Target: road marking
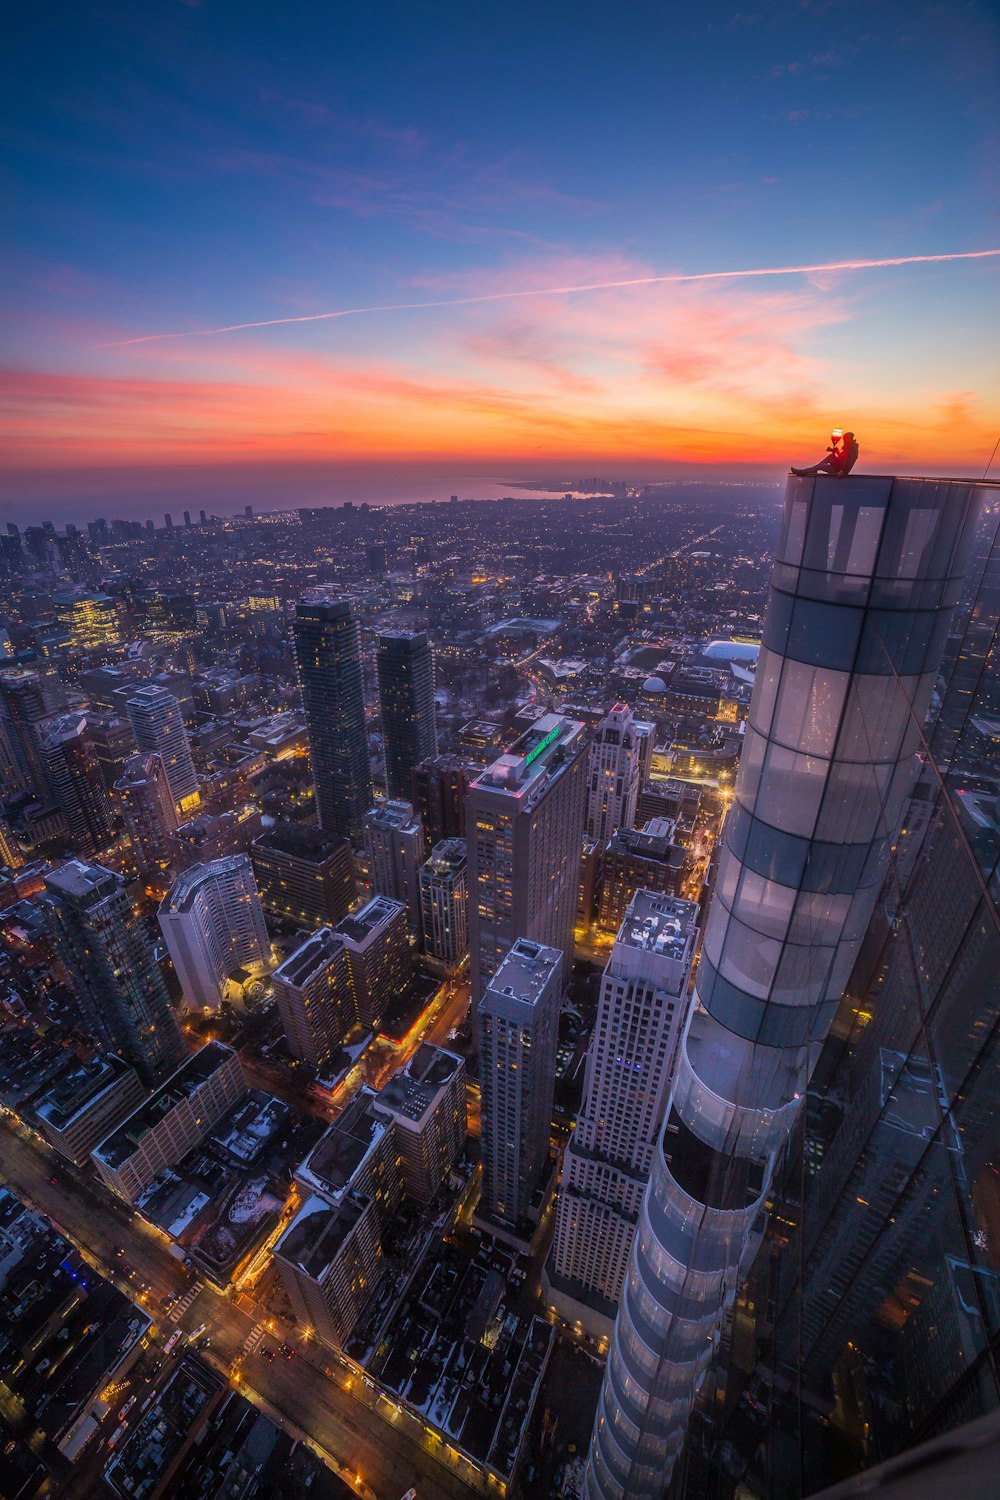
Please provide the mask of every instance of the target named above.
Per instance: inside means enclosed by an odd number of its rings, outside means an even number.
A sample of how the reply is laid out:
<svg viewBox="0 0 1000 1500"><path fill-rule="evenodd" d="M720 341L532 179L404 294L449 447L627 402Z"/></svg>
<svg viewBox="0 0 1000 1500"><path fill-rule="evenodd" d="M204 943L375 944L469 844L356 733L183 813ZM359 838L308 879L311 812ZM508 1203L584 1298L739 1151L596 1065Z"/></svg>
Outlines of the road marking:
<svg viewBox="0 0 1000 1500"><path fill-rule="evenodd" d="M199 1280L195 1282L182 1299L171 1307L167 1315L168 1320L175 1323L180 1319L202 1290L205 1282Z"/></svg>

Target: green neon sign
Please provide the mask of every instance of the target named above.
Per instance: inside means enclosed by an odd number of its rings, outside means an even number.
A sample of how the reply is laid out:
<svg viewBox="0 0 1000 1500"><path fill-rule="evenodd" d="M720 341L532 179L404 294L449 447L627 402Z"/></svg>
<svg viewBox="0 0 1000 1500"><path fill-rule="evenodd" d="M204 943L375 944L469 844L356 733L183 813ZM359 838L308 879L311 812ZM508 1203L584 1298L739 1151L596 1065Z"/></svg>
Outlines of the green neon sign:
<svg viewBox="0 0 1000 1500"><path fill-rule="evenodd" d="M560 724L548 733L525 757L525 766L530 764L561 734L563 726Z"/></svg>

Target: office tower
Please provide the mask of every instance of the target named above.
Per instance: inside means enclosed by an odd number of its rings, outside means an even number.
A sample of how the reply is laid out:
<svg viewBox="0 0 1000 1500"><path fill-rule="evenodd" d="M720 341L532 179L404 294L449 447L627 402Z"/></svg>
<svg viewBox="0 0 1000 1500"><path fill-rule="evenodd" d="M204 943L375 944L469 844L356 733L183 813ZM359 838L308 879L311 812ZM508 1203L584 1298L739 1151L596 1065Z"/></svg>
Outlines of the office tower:
<svg viewBox="0 0 1000 1500"><path fill-rule="evenodd" d="M86 1165L93 1149L131 1113L143 1099L145 1092L134 1069L112 1054L96 1054L56 1081L35 1110L43 1134L55 1149L78 1166Z"/></svg>
<svg viewBox="0 0 1000 1500"><path fill-rule="evenodd" d="M455 1054L423 1042L409 1062L384 1085L371 1105L372 1114L394 1126L396 1150L401 1164L403 1191L422 1205L430 1205L465 1145L467 1131L466 1072L464 1060Z"/></svg>
<svg viewBox="0 0 1000 1500"><path fill-rule="evenodd" d="M678 1041L688 1012L688 986L697 936L697 905L654 891L639 889L631 899L604 973L586 1068L582 1103L564 1157L555 1236L547 1271L549 1299L569 1323L577 1321L596 1337L610 1337L674 1065Z"/></svg>
<svg viewBox="0 0 1000 1500"><path fill-rule="evenodd" d="M164 513L164 525L165 529L169 530L173 529L173 521L171 513Z"/></svg>
<svg viewBox="0 0 1000 1500"><path fill-rule="evenodd" d="M87 712L87 735L97 759L105 786L110 793L123 774L127 760L136 753L137 747L131 726L127 719L111 714L94 714Z"/></svg>
<svg viewBox="0 0 1000 1500"><path fill-rule="evenodd" d="M975 485L878 476L790 478L746 737L696 980L697 1004L679 1048L665 1125L651 1168L591 1440L586 1485L587 1500L660 1500L682 1447L692 1406L741 1283L761 1242L775 1166L797 1121L818 1048L828 1032L870 921L915 772L915 753L970 548Z"/></svg>
<svg viewBox="0 0 1000 1500"><path fill-rule="evenodd" d="M488 1218L521 1230L529 1220L548 1160L562 984L563 950L519 938L511 944L478 1003L483 1172L480 1212Z"/></svg>
<svg viewBox="0 0 1000 1500"><path fill-rule="evenodd" d="M3 720L4 736L17 767L22 786L43 799L47 797L47 766L42 746L45 722L50 715L43 696L41 680L38 673L18 670L0 673L0 712Z"/></svg>
<svg viewBox="0 0 1000 1500"><path fill-rule="evenodd" d="M639 786L641 746L632 711L625 703L616 703L596 728L589 750L587 805L585 829L587 837L598 842L606 842L617 829L630 827L634 818Z"/></svg>
<svg viewBox="0 0 1000 1500"><path fill-rule="evenodd" d="M189 511L185 510L183 513L183 521L185 527L190 527L192 524L191 516Z"/></svg>
<svg viewBox="0 0 1000 1500"><path fill-rule="evenodd" d="M77 591L73 593L53 596L52 604L56 619L66 633L68 645L73 649L83 651L114 647L120 645L123 639L122 626L118 603L114 598L102 592Z"/></svg>
<svg viewBox="0 0 1000 1500"><path fill-rule="evenodd" d="M583 724L556 714L545 714L472 784L467 798L466 817L468 835L470 907L470 967L474 1005L480 999L508 949L518 937L558 948L563 955L563 982L568 981L577 898L586 786L586 742Z"/></svg>
<svg viewBox="0 0 1000 1500"><path fill-rule="evenodd" d="M322 928L303 943L273 974L273 990L291 1053L321 1070L334 1059L352 1031L364 1035L376 1028L392 1000L407 990L412 973L405 910L400 903L377 896L359 911L344 918L334 929Z"/></svg>
<svg viewBox="0 0 1000 1500"><path fill-rule="evenodd" d="M604 851L602 863L602 882L598 910L598 925L604 933L615 934L620 927L633 894L640 887L670 895L679 894L688 866L687 850L675 842L676 825L668 819L650 819L642 830L624 827L614 834Z"/></svg>
<svg viewBox="0 0 1000 1500"><path fill-rule="evenodd" d="M414 769L412 776L412 804L423 825L427 852L444 839L465 838L465 805L471 769L468 762L459 755L441 754L424 759Z"/></svg>
<svg viewBox="0 0 1000 1500"><path fill-rule="evenodd" d="M253 519L253 508L251 504L246 504L244 508L244 513L245 519Z"/></svg>
<svg viewBox="0 0 1000 1500"><path fill-rule="evenodd" d="M210 1134L214 1126L245 1094L248 1088L237 1053L217 1041L211 1041L181 1063L179 1067L91 1152L91 1158L102 1180L119 1196L131 1204L164 1171L176 1166L184 1156Z"/></svg>
<svg viewBox="0 0 1000 1500"><path fill-rule="evenodd" d="M390 801L367 812L364 821L364 843L370 886L373 894L381 894L403 903L406 909L408 926L412 937L420 936L420 869L424 856L423 829L410 803L403 801Z"/></svg>
<svg viewBox="0 0 1000 1500"><path fill-rule="evenodd" d="M385 543L375 543L367 545L366 552L368 573L379 578L386 573L388 561L388 550Z"/></svg>
<svg viewBox="0 0 1000 1500"><path fill-rule="evenodd" d="M964 1491L945 1463L925 1468L909 1450L931 1438L958 1453L965 1445L960 1425L993 1414L1000 1403L995 1361L1000 1263L1000 1196L997 1173L996 973L1000 972L1000 923L996 897L1000 834L983 793L983 776L995 774L996 752L982 737L996 711L1000 560L995 489L978 525L976 543L934 698L940 708L924 736L921 770L860 956L814 1072L786 1159L776 1169L769 1229L738 1303L739 1337L723 1341L690 1428L679 1480L728 1498L737 1483L762 1496L800 1497L902 1452L907 1484L926 1471L942 1495ZM889 1494L892 1487L868 1475L857 1487Z"/></svg>
<svg viewBox="0 0 1000 1500"><path fill-rule="evenodd" d="M139 751L158 753L162 758L172 797L179 812L188 813L199 805L198 780L191 755L187 733L178 700L163 687L152 685L140 689L126 702L126 710Z"/></svg>
<svg viewBox="0 0 1000 1500"><path fill-rule="evenodd" d="M207 515L205 509L200 509L199 514L199 520L201 525L207 525Z"/></svg>
<svg viewBox="0 0 1000 1500"><path fill-rule="evenodd" d="M451 972L468 956L468 917L467 852L465 839L449 839L438 843L419 873L421 916L424 949L427 955L439 961Z"/></svg>
<svg viewBox="0 0 1000 1500"><path fill-rule="evenodd" d="M216 1010L223 998L227 979L245 970L244 978L259 975L270 968L271 949L251 862L245 853L194 866L177 877L159 910L158 919L187 1006Z"/></svg>
<svg viewBox="0 0 1000 1500"><path fill-rule="evenodd" d="M158 754L141 752L129 757L125 763L121 777L114 785L115 798L120 806L135 858L136 867L143 878L162 876L170 865L171 855L170 835L178 826L176 809L167 779L162 757Z"/></svg>
<svg viewBox="0 0 1000 1500"><path fill-rule="evenodd" d="M346 915L355 899L354 861L349 841L326 833L314 825L301 825L283 821L275 825L253 841L250 851L262 904L267 915L313 930L324 925L333 925Z"/></svg>
<svg viewBox="0 0 1000 1500"><path fill-rule="evenodd" d="M422 632L385 632L379 635L377 649L377 671L387 790L389 798L405 799L410 796L413 770L421 761L437 752L435 716L433 655L427 636Z"/></svg>
<svg viewBox="0 0 1000 1500"><path fill-rule="evenodd" d="M347 601L312 602L302 601L297 605L294 626L295 654L309 743L318 822L329 835L349 838L355 847L361 846L363 816L374 800L369 766L359 628Z"/></svg>
<svg viewBox="0 0 1000 1500"><path fill-rule="evenodd" d="M176 1066L184 1052L165 986L150 943L132 909L122 877L98 865L71 860L45 876L43 904L50 937L77 997L84 1029L97 1046L122 1056L148 1084Z"/></svg>
<svg viewBox="0 0 1000 1500"><path fill-rule="evenodd" d="M83 715L72 714L49 723L42 744L47 773L48 794L65 815L69 840L74 850L82 855L93 855L106 847L111 840L111 806L96 757L86 736L87 722Z"/></svg>

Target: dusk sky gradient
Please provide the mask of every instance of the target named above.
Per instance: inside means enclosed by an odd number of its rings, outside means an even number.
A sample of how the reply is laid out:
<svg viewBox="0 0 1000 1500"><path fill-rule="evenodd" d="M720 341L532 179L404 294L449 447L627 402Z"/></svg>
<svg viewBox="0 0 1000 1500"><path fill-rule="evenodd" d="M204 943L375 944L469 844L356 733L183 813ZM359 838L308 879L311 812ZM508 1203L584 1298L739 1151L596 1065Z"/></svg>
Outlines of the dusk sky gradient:
<svg viewBox="0 0 1000 1500"><path fill-rule="evenodd" d="M93 514L102 495L121 512L163 502L290 504L327 497L415 498L474 476L670 475L758 466L764 475L819 456L831 423L855 427L865 468L981 473L1000 431L1000 257L558 292L549 289L715 272L943 255L1000 248L1000 18L991 0L871 3L621 4L258 4L226 0L84 3L17 8L6 44L2 416L4 519ZM204 335L219 327L387 305L395 309Z"/></svg>

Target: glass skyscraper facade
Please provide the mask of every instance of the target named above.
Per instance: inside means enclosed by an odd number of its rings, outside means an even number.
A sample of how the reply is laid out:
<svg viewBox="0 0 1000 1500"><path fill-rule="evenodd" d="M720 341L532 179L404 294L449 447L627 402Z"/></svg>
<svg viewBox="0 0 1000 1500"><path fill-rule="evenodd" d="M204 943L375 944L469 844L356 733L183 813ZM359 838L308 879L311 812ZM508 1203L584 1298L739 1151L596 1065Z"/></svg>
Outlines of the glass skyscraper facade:
<svg viewBox="0 0 1000 1500"><path fill-rule="evenodd" d="M364 814L374 801L368 752L359 626L347 601L302 601L297 605L294 626L295 654L306 722L319 826L328 834L349 838L354 846L360 846Z"/></svg>
<svg viewBox="0 0 1000 1500"><path fill-rule="evenodd" d="M997 655L1000 608L1000 494L994 488L978 521L973 558L950 632L930 718L914 721L920 771L863 946L813 1075L786 1156L773 1181L767 1234L725 1327L714 1371L703 1385L671 1494L707 1500L797 1500L1000 1407L1000 920L997 909L1000 838L1000 682Z"/></svg>
<svg viewBox="0 0 1000 1500"><path fill-rule="evenodd" d="M412 772L421 761L437 752L435 716L433 653L425 632L392 631L379 634L376 656L380 710L385 760L387 793L390 799L409 799L412 794Z"/></svg>
<svg viewBox="0 0 1000 1500"><path fill-rule="evenodd" d="M676 1495L693 1494L709 1472L694 1477L685 1440L696 1396L704 1440L719 1439L726 1414L727 1370L750 1338L746 1276L768 1244L794 1307L791 1322L799 1339L806 1335L807 1290L788 1245L794 1214L783 1211L782 1183L806 1162L802 1132L812 1123L806 1096L847 984L873 944L885 910L884 883L892 859L900 856L904 813L920 766L921 735L973 544L974 483L859 476L790 480L742 761L705 931L692 1017L680 1047L665 1127L653 1162L598 1409L587 1477L588 1500L659 1500L674 1481ZM896 1099L892 1128L915 1137L928 1130L920 1110L941 1093L926 1068L897 1085L906 1061L896 1045L880 1048L875 1088L883 1106ZM774 1420L751 1354L754 1384L746 1399L770 1433ZM816 1265L816 1296L858 1238L847 1230L839 1253ZM755 1315L773 1341L780 1309L753 1300ZM843 1153L849 1169L858 1161L861 1141ZM915 1148L909 1140L895 1169L898 1177ZM847 1130L856 1130L859 1110L844 1113ZM778 1482L774 1496L797 1493Z"/></svg>

